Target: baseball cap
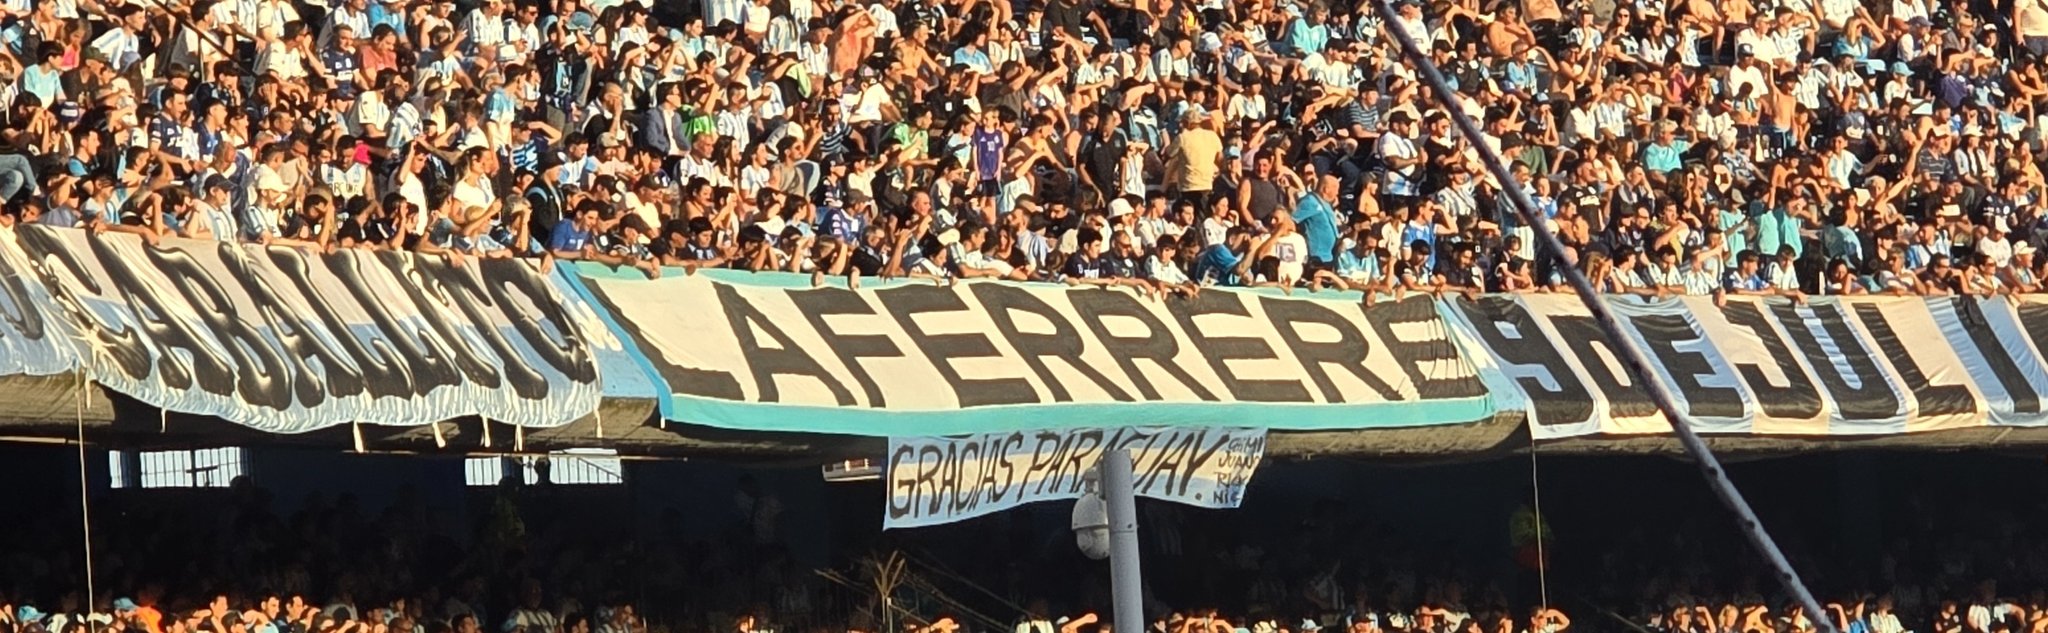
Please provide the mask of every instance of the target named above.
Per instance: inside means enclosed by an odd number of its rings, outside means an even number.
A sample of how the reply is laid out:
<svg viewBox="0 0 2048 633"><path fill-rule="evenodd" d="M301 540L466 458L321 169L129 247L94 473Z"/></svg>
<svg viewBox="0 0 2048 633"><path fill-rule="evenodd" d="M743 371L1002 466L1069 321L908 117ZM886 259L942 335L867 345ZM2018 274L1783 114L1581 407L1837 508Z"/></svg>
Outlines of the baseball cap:
<svg viewBox="0 0 2048 633"><path fill-rule="evenodd" d="M136 602L129 598L117 598L113 603L113 609L117 612L135 611L139 608ZM226 178L219 175L214 175L207 180L207 187L211 188L226 183Z"/></svg>

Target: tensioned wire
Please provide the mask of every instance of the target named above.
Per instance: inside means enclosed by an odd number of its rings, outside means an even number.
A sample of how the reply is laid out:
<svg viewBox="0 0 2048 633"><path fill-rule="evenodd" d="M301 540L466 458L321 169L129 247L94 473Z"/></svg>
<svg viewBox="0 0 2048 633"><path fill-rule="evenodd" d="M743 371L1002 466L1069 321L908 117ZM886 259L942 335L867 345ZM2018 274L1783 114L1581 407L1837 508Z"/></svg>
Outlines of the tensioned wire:
<svg viewBox="0 0 2048 633"><path fill-rule="evenodd" d="M1481 129L1464 111L1442 74L1404 29L1390 0L1368 0L1381 20L1381 30L1401 45L1402 54L1415 68L1417 74L1498 183L1502 192L1508 194L1523 225L1531 227L1538 244L1545 249L1601 330L1636 384L1642 387L1670 423L1671 429L1722 504L1736 515L1740 527L1755 550L1770 564L1784 588L1799 604L1818 633L1838 633L1833 621L1827 616L1714 455L1683 414L1668 386L1649 370L1651 360L1624 332L1587 277L1563 258L1565 247L1539 214L1527 191L1516 185L1513 175L1496 150L1485 142ZM1532 426L1531 445L1535 443Z"/></svg>

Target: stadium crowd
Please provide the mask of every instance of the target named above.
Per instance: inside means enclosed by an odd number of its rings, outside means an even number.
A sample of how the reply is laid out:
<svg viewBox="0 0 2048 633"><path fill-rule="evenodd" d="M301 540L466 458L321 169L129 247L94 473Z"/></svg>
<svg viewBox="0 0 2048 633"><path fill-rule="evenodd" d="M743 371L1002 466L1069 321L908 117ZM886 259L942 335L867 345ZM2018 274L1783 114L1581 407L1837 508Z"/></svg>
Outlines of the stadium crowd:
<svg viewBox="0 0 2048 633"><path fill-rule="evenodd" d="M1005 278L1193 292L1206 285L1340 287L1378 292L1521 291L1554 288L1561 280L1501 191L1526 190L1575 261L1606 291L1648 294L2008 293L2040 290L2048 217L2042 166L2048 7L2042 0L1399 0L1397 24L1383 25L1360 0L693 0L673 6L642 0L8 0L0 5L0 193L10 222L323 248L405 249L450 256L585 259L660 274L664 265L875 277ZM1484 138L1461 138L1385 30L1412 34L1461 94L1456 106L1484 125ZM1513 182L1499 183L1476 161L1480 142L1513 160Z"/></svg>
<svg viewBox="0 0 2048 633"><path fill-rule="evenodd" d="M872 588L832 586L791 559L785 543L818 535L778 519L776 492L742 485L730 504L663 509L644 534L602 516L619 501L576 502L591 491L539 488L485 492L471 505L472 521L444 521L448 509L404 490L379 510L346 495L315 493L283 512L269 492L243 481L227 492L149 490L150 497L103 505L106 523L94 529L97 593L86 593L74 526L54 507L41 520L0 523L0 633L899 633L1110 633L1106 618L1088 614L1107 605L1107 566L1080 558L1061 521L1039 526L985 519L958 529L926 529L903 541L940 558L961 550L991 563L952 565L1002 597L970 618L911 589L899 589L897 629L877 616ZM1386 508L1325 500L1283 513L1221 517L1164 504L1145 504L1147 603L1153 633L1584 633L1811 633L1816 629L1783 600L1739 536L1716 521L1665 522L1662 515L1580 517L1573 522L1602 528L1558 537L1547 597L1513 586L1530 569L1506 562L1503 549L1457 547L1402 529L1399 523L1460 514L1452 508L1404 515ZM1931 484L1883 505L1883 560L1849 555L1833 525L1779 522L1777 532L1811 585L1843 598L1829 608L1841 633L2033 633L2048 627L2048 593L2010 588L2041 585L2047 558L2034 506L2000 505L2002 490L1930 496ZM1641 499L1644 508L1689 504L1683 495ZM709 535L686 539L686 522L707 524ZM850 552L835 556L834 568L860 565ZM1891 510L1936 507L1952 511L1920 514Z"/></svg>

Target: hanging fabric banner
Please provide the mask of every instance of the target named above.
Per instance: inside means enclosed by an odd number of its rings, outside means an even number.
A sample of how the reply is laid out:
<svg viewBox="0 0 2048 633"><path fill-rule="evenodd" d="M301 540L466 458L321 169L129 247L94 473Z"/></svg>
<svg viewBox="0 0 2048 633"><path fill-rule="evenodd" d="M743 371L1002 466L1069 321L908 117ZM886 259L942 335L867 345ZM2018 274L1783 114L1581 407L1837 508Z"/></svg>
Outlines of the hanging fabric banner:
<svg viewBox="0 0 2048 633"><path fill-rule="evenodd" d="M651 280L637 272L580 264L591 301L607 311L666 386L663 416L673 421L742 430L827 432L879 436L991 432L1043 426L1048 416L1084 427L1110 420L1135 425L1231 426L1255 423L1277 429L1355 429L1466 423L1489 419L1495 412L1485 386L1456 346L1429 295L1363 306L1352 296L1299 296L1208 288L1193 298L1147 296L1131 289L995 282L867 282L858 291L830 284L814 288L808 276L730 271L679 271Z"/></svg>
<svg viewBox="0 0 2048 633"><path fill-rule="evenodd" d="M1995 425L2040 426L2048 423L2041 398L2048 388L2040 347L2048 338L2048 301L2038 297L1818 297L1802 301L1757 297L1644 299L1611 295L1605 299L1635 345L1648 352L1656 378L1671 388L1680 408L1699 432L1777 435L1871 435ZM1447 300L1442 305L1462 347L1487 358L1474 364L1504 409L1523 409L1538 439L1600 434L1667 433L1670 425L1626 371L1583 305L1572 295L1530 294Z"/></svg>
<svg viewBox="0 0 2048 633"><path fill-rule="evenodd" d="M559 426L595 410L602 385L589 337L610 338L607 329L585 330L594 321L528 260L469 260L462 263L392 251L342 250L323 254L297 249L172 238L150 246L134 235L22 225L0 240L5 319L6 368L45 374L66 360L106 387L169 411L214 416L269 432L298 433L351 422L414 426L473 414L522 426Z"/></svg>
<svg viewBox="0 0 2048 633"><path fill-rule="evenodd" d="M1075 498L1096 492L1088 473L1107 451L1130 450L1133 462L1133 481L1140 496L1207 508L1235 508L1241 503L1245 487L1264 456L1264 429L1190 427L1148 427L1142 428L1044 430L933 437L891 438L884 476L888 489L884 529L937 525L989 514L1032 502Z"/></svg>

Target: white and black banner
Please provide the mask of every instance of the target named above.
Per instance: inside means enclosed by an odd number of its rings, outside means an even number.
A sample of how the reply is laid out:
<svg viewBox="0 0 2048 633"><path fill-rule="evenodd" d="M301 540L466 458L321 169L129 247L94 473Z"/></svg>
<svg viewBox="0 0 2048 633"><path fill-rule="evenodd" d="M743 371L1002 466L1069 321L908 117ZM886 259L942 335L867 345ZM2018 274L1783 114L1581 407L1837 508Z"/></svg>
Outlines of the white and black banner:
<svg viewBox="0 0 2048 633"><path fill-rule="evenodd" d="M2048 425L2042 401L2048 385L2041 349L2048 341L2048 301L2042 298L1900 297L1815 298L1797 303L1781 298L1731 297L1718 305L1712 298L1688 297L1648 301L1633 297L1610 297L1607 304L1671 390L1691 423L1701 432L1794 435L1887 434L1990 425ZM1442 306L1502 409L1526 411L1535 437L1542 439L1595 434L1638 434L1668 432L1669 424L1625 370L1583 305L1574 296L1537 294L1446 301Z"/></svg>
<svg viewBox="0 0 2048 633"><path fill-rule="evenodd" d="M50 294L38 276L22 274L30 269L28 257L19 249L12 246L14 232L0 230L0 376L45 376L78 371L81 367L81 357L72 342L78 337L72 323L65 319L50 320L45 310L53 304Z"/></svg>
<svg viewBox="0 0 2048 633"><path fill-rule="evenodd" d="M674 270L656 280L586 264L577 266L593 302L607 309L668 390L662 413L670 420L744 430L832 432L875 436L936 435L1098 424L1218 426L1260 425L1278 429L1352 429L1476 422L1494 415L1491 399L1427 295L1363 306L1355 298L1205 289L1196 299L1146 297L1129 289L992 282L867 282L859 289L812 285L808 276ZM1045 415L1075 422L1047 425Z"/></svg>
<svg viewBox="0 0 2048 633"><path fill-rule="evenodd" d="M0 236L0 346L0 370L35 374L83 368L90 378L116 391L171 411L214 416L267 431L293 434L349 422L411 426L473 414L524 426L558 426L596 410L602 388L588 336L610 337L606 330L585 331L594 320L530 261L469 260L460 264L406 253L345 250L321 255L300 249L172 239L152 247L133 235L23 225Z"/></svg>
<svg viewBox="0 0 2048 633"><path fill-rule="evenodd" d="M662 411L668 420L728 428L900 436L1100 424L1207 426L1262 424L1275 428L1370 428L1475 422L1494 416L1486 388L1458 351L1430 296L1363 307L1347 297L1296 297L1215 289L1192 299L1156 299L1125 289L1006 283L864 283L861 289L813 286L807 277L706 269L654 279L582 263L582 281L670 390ZM1045 415L1078 422L1044 425Z"/></svg>
<svg viewBox="0 0 2048 633"><path fill-rule="evenodd" d="M941 437L891 438L884 476L888 489L884 529L937 525L993 513L1031 502L1075 498L1094 493L1083 477L1107 451L1129 450L1133 458L1135 491L1141 496L1208 508L1235 508L1240 504L1246 485L1262 459L1265 443L1264 429L1192 427L1144 427L1136 428L1021 431Z"/></svg>

